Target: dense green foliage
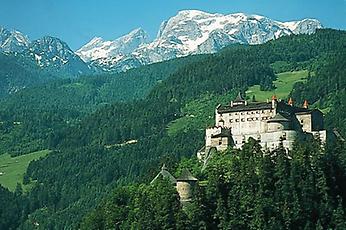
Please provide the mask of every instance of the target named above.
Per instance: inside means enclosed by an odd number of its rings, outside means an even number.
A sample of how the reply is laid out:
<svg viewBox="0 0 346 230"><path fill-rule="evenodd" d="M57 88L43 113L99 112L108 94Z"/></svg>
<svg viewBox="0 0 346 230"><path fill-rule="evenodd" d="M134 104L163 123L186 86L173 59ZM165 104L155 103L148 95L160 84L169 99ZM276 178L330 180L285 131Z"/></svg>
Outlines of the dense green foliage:
<svg viewBox="0 0 346 230"><path fill-rule="evenodd" d="M76 228L83 216L114 188L128 183L148 181L153 177L159 165L164 162L171 167L182 157L190 157L203 145L204 127L196 129L201 123L168 133L166 127L185 116L186 106L206 95L233 95L240 90L245 91L249 86L260 85L262 89L272 89L275 76L271 63L285 62L311 71L320 66L322 70L327 65L320 65L325 57L339 52L344 49L346 33L332 30L322 30L313 35L290 36L258 46L232 46L217 54L185 58L183 64L168 69L162 76L162 80L150 90L159 78L153 78L141 94L132 97L128 90L126 99L117 97L107 97L112 101L105 101L97 93L93 101L83 97L89 88L89 79L66 82L60 85L63 89L57 101L52 100L45 104L35 99L27 105L24 98L36 98L34 91L23 91L22 98L16 96L4 102L14 106L15 110L8 106L2 111L1 140L9 146L17 146L11 153L18 154L25 144L41 147L49 147L55 150L47 157L31 163L25 176L29 180L37 180L36 186L27 194L30 205L30 215L25 223L21 221L21 228L30 228L33 222L38 222L42 228L60 229L66 226ZM166 209L176 213L167 227L185 226L180 221L194 221L191 226L227 226L232 226L232 220L224 210L229 208L230 185L224 184L224 196L213 200L208 191L212 191L218 186L210 184L215 174L207 174L208 184L205 194L206 198L201 197L198 204L212 206L204 213L183 216L176 199L166 199L163 193L161 198L172 201L163 205L165 211L159 212L160 204L150 206L159 217L153 221L153 228L166 221ZM264 179L254 172L248 171L254 178L246 176L251 162L258 167L263 160L273 167L263 153L253 157L249 164L243 162L245 169L233 172L244 174L244 180L238 178L238 187L256 189L266 185L256 184L257 180ZM239 214L243 219L243 225L252 224L248 227L264 226L265 218L253 220L252 217L261 217L261 206L256 207L256 215L253 215L254 195L267 197L256 192L247 196ZM152 194L151 187L139 186L139 190L148 195L140 197L135 186L127 197L121 197L133 208L161 199ZM150 215L143 206L143 213L123 210L114 217L119 218L126 213L133 213L135 219L145 220ZM101 226L107 226L113 218L105 217L99 216L92 216L83 224L94 224L93 218L97 220L101 218ZM51 95L55 93L48 85L47 92L42 91L42 95ZM330 226L334 223L327 219L322 221L321 226ZM100 102L116 102L97 109ZM15 118L22 123L13 123L12 115L7 111L12 111ZM100 78L95 78L95 83L105 86ZM131 197L138 197L138 203L131 203ZM310 220L312 225L316 226L318 218ZM173 190L167 187L162 190L174 194ZM205 222L201 223L199 216L206 216ZM134 98L139 100L122 102L120 101ZM43 109L36 112L29 107ZM13 132L17 129L21 129L17 136ZM325 59L325 63L333 64L329 59ZM331 209L337 207L334 200ZM205 113L206 118L214 115ZM196 205L192 210L199 211ZM333 200L338 196L331 194ZM213 212L218 213L215 220ZM91 82L90 90L95 86ZM152 226L147 221L145 226ZM235 156L242 153L226 155ZM6 142L9 138L13 142ZM249 183L254 179L254 184ZM144 200L147 196L148 202Z"/></svg>
<svg viewBox="0 0 346 230"><path fill-rule="evenodd" d="M0 229L16 229L21 222L26 219L29 212L29 208L26 196L23 194L22 189L20 185L17 186L15 191L11 192L5 188L0 185Z"/></svg>
<svg viewBox="0 0 346 230"><path fill-rule="evenodd" d="M12 93L15 93L23 88L32 86L46 82L52 79L52 76L44 72L32 61L24 57L19 54L15 54L5 53L0 52L0 99Z"/></svg>
<svg viewBox="0 0 346 230"><path fill-rule="evenodd" d="M327 55L320 59L316 68L316 76L310 77L306 83L297 83L292 93L292 97L297 100L298 103L302 103L305 98L312 104L313 103L320 108L327 108L329 111L326 122L331 127L338 128L345 137L346 133L346 119L345 115L346 111L346 60L346 49L344 48L335 53Z"/></svg>
<svg viewBox="0 0 346 230"><path fill-rule="evenodd" d="M167 181L159 181L154 184L149 186L143 184L139 186L129 186L116 189L110 200L106 203L101 204L97 211L91 213L85 220L80 229L112 229L116 228L129 229L186 229L186 225L185 220L187 219L185 214L180 207L179 197L173 186ZM162 200L168 201L163 203Z"/></svg>
<svg viewBox="0 0 346 230"><path fill-rule="evenodd" d="M317 141L313 141L297 143L294 149L288 153L282 147L271 153L261 151L261 146L253 139L244 145L242 150L231 150L221 153L215 154L208 164L206 169L201 172L201 168L198 162L188 164L184 161L180 164L190 167L192 172L199 168L199 178L207 180L206 185L195 188L193 201L183 208L178 202L173 186L167 182L161 184L120 187L83 220L82 227L86 229L129 229L133 227L137 229L277 229L346 229L345 207L346 193L345 187L346 169L343 163L346 156L345 145L341 143L330 151L324 152Z"/></svg>
<svg viewBox="0 0 346 230"><path fill-rule="evenodd" d="M145 97L153 86L166 78L178 68L197 60L202 59L202 56L195 56L190 58L183 58L161 63L157 63L124 73L82 77L74 80L70 79L52 81L48 84L32 87L21 91L7 98L0 103L0 120L3 124L0 123L0 154L7 152L13 155L18 155L44 149L50 147L50 140L57 131L76 123L84 116L108 104L116 102L133 100Z"/></svg>

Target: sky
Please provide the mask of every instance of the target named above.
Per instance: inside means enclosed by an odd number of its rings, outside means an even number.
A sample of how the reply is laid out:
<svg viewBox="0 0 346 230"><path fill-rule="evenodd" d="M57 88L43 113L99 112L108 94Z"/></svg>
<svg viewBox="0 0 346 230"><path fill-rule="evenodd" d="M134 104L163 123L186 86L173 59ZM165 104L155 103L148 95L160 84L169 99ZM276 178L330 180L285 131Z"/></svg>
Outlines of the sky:
<svg viewBox="0 0 346 230"><path fill-rule="evenodd" d="M113 40L139 27L148 32L151 39L155 38L161 22L177 14L179 10L195 9L213 13L219 13L226 14L242 12L242 13L263 15L275 20L284 21L299 20L305 18L315 18L321 21L324 27L346 30L346 0L1 0L0 9L0 26L10 29L16 29L27 35L32 40L48 35L57 37L66 42L75 51L94 37L101 37L106 40Z"/></svg>

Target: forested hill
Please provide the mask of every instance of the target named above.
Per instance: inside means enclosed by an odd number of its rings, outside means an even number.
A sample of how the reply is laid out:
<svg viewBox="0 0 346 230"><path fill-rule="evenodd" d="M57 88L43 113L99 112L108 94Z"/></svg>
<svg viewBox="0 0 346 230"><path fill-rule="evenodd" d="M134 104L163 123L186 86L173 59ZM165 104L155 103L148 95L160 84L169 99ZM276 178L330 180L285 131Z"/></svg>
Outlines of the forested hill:
<svg viewBox="0 0 346 230"><path fill-rule="evenodd" d="M13 94L27 87L31 87L37 85L47 82L53 78L53 76L43 71L31 60L19 54L11 53L4 53L0 52L0 99L10 94Z"/></svg>
<svg viewBox="0 0 346 230"><path fill-rule="evenodd" d="M342 31L328 30L319 30L316 34L285 37L262 45L254 46L232 46L217 54L191 58L196 60L189 62L190 58L186 58L187 65L181 65L161 81L142 99L125 103L119 102L108 105L84 117L77 117L72 125L61 125L58 112L52 121L53 127L49 127L50 135L41 137L43 147L49 146L54 151L45 158L31 163L26 174L26 181L36 181L35 186L26 196L28 206L23 212L21 228L29 228L35 221L45 228L61 229L65 226L77 227L83 216L114 188L127 183L149 181L163 162L172 168L183 156L190 157L203 145L205 125L184 128L168 135L167 127L170 123L185 116L183 109L185 105L208 95L231 100L239 90L244 91L251 85L260 85L263 90L273 88L272 82L275 78L274 71L286 71L304 69L314 73L314 77L339 62L327 57L339 57L345 53L346 33ZM23 121L30 124L34 133L45 133L47 129L36 129L35 124L28 119ZM341 79L342 72L336 72L330 79ZM35 139L38 135L31 135L24 130L25 137ZM303 86L308 88L312 78ZM27 213L31 213L29 219L25 220ZM202 114L206 117L212 116L212 114ZM331 127L335 124L330 122Z"/></svg>
<svg viewBox="0 0 346 230"><path fill-rule="evenodd" d="M0 128L0 154L7 152L14 156L29 153L38 150L48 148L50 136L56 131L76 123L86 115L97 110L107 104L118 102L124 102L144 98L150 91L152 87L166 78L177 69L192 62L193 62L205 57L201 56L197 56L189 58L183 58L141 67L137 69L128 71L126 73L110 74L95 76L84 76L77 79L52 80L48 83L26 88L0 101L0 121L5 123ZM23 78L22 73L16 73L21 80ZM33 81L38 79L32 78Z"/></svg>

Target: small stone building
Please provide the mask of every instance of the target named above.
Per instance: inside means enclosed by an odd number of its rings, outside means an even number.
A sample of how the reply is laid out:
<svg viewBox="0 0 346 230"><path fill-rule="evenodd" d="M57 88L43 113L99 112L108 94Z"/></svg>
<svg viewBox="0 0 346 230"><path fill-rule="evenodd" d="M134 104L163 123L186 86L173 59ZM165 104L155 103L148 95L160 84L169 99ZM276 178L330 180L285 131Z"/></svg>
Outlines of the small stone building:
<svg viewBox="0 0 346 230"><path fill-rule="evenodd" d="M175 186L179 195L180 199L180 200L183 204L187 202L191 201L193 194L193 190L197 184L198 180L198 179L193 176L188 169L184 169L181 174L177 179L169 173L165 165L163 165L160 172L159 172L151 182L151 184L158 180L159 179L167 179L171 182L173 186Z"/></svg>
<svg viewBox="0 0 346 230"><path fill-rule="evenodd" d="M182 174L176 179L177 181L176 187L180 197L180 201L183 202L187 202L191 201L193 195L193 191L198 181L198 179L193 176L188 169L184 169L182 172Z"/></svg>

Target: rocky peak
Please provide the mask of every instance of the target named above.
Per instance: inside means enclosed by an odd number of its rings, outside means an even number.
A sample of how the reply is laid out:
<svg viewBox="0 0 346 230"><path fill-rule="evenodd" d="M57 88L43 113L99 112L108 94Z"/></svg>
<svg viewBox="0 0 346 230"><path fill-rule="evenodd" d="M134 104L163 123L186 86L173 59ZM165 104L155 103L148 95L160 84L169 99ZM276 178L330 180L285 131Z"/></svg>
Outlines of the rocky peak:
<svg viewBox="0 0 346 230"><path fill-rule="evenodd" d="M85 45L76 51L76 52L83 60L87 62L102 58L112 58L120 55L124 55L129 54L137 48L148 41L148 35L142 28L138 28L119 38L112 41L106 41L98 37L94 38L89 42Z"/></svg>
<svg viewBox="0 0 346 230"><path fill-rule="evenodd" d="M20 52L27 48L27 47L30 42L28 38L20 32L18 31L13 30L11 31L4 28L0 26L0 51L11 52Z"/></svg>
<svg viewBox="0 0 346 230"><path fill-rule="evenodd" d="M259 15L252 15L241 13L227 14L209 13L197 10L181 10L176 15L161 23L156 39L148 43L146 34L142 29L137 29L122 37L113 41L98 41L98 47L88 48L89 43L76 52L84 60L93 60L93 65L102 64L102 68L111 71L113 65L118 69L127 69L132 68L136 65L143 65L162 61L193 54L216 52L226 46L234 43L247 44L261 44L273 39L292 34L309 33L313 33L317 28L321 28L320 22L314 19L305 19L300 21L288 22L281 22Z"/></svg>

